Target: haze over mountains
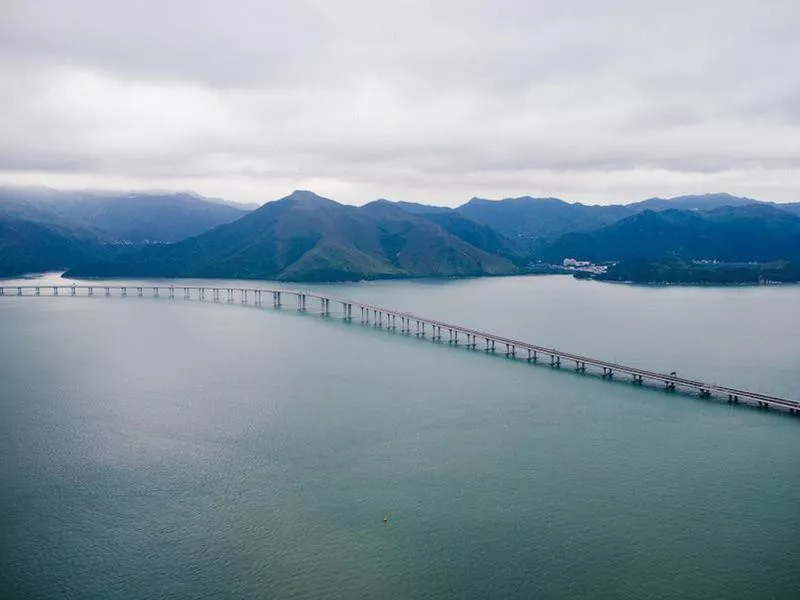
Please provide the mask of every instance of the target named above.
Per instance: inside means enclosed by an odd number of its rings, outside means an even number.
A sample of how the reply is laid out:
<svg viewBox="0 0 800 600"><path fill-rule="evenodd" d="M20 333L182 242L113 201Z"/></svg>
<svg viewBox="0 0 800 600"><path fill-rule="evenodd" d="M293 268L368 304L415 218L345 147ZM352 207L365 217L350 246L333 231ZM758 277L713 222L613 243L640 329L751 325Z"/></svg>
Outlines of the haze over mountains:
<svg viewBox="0 0 800 600"><path fill-rule="evenodd" d="M0 188L0 277L47 270L68 269L72 276L225 277L303 281L334 281L376 278L493 275L531 272L542 262L559 263L567 257L597 261L656 260L671 258L740 261L800 260L800 204L775 204L724 194L685 196L669 199L654 198L627 205L599 206L565 202L559 199L522 197L495 201L475 198L454 209L381 199L360 207L347 206L302 190L253 210L186 194L151 194L97 195L24 188Z"/></svg>

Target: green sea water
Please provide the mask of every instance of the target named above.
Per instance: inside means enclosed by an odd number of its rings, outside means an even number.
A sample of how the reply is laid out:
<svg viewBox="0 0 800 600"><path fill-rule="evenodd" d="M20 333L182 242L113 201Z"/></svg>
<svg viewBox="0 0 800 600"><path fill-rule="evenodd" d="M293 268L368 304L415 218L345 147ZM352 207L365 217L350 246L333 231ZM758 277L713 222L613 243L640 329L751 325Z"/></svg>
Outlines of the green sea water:
<svg viewBox="0 0 800 600"><path fill-rule="evenodd" d="M0 297L0 598L183 598L727 598L800 599L800 421L796 418L593 378L394 334L309 313L193 301L103 296L90 298ZM736 288L649 288L576 281L565 277L522 277L445 282L392 282L317 288L575 352L795 398L800 397L800 287Z"/></svg>

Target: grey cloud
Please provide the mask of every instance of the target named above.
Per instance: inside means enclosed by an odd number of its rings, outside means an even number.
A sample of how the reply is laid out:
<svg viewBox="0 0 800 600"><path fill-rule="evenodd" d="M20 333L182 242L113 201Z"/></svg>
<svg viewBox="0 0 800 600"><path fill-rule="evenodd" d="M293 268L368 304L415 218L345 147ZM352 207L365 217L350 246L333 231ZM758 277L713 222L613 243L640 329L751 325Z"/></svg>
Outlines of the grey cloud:
<svg viewBox="0 0 800 600"><path fill-rule="evenodd" d="M782 200L798 199L800 184L800 86L794 62L800 54L800 7L794 1L610 2L555 0L549 2L461 0L391 2L300 0L294 2L149 0L139 2L9 0L0 9L0 179L95 182L94 188L122 180L157 187L197 185L198 191L264 201L291 188L324 184L348 194L347 201L362 202L373 194L452 204L474 194L488 196L518 193L577 194L599 201L628 201L646 195L715 190L724 183L741 187L727 191Z"/></svg>

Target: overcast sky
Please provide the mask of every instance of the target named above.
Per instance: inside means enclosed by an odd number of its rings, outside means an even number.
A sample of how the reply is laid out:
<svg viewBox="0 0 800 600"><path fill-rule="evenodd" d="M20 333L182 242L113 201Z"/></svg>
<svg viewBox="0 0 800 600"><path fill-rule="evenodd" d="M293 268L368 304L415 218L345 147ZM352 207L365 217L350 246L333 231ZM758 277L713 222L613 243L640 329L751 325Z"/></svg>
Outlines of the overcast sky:
<svg viewBox="0 0 800 600"><path fill-rule="evenodd" d="M381 197L452 206L473 197L552 196L590 203L628 202L654 196L723 191L776 201L800 201L800 3L796 0L587 1L431 0L388 2L377 0L156 0L0 0L0 183L48 185L61 188L184 189L240 201L267 201L303 187L353 205Z"/></svg>

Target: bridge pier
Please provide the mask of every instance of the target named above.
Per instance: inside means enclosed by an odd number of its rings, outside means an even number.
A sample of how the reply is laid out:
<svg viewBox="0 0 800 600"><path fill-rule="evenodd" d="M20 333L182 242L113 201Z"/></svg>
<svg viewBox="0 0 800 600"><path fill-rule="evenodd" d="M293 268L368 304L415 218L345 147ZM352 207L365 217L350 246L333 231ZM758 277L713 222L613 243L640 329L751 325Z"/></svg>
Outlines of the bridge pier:
<svg viewBox="0 0 800 600"><path fill-rule="evenodd" d="M800 414L800 402L734 388L713 385L700 381L677 377L675 373L659 373L607 362L574 354L564 354L563 359L574 362L576 371L585 373L587 363L594 368L602 368L603 377L611 379L617 370L624 376L631 376L634 384L642 386L645 375L653 384L663 381L667 391L675 391L678 385L690 391L696 391L700 397L707 398L717 395L731 403L741 402L768 410L778 409L793 414ZM505 357L516 357L516 346L519 342L527 353L527 361L537 361L539 351L550 358L550 366L560 368L562 356L554 350L501 337L493 338L489 334L462 328L457 325L427 320L421 317L356 303L361 310L362 323L372 321L376 327L384 328L384 312L386 319L385 327L397 331L397 315L401 316L401 333L411 334L411 322L416 322L416 335L424 338L426 334L426 324L432 327L431 340L441 342L443 326L448 332L448 344L459 346L459 333L466 335L466 347L476 349L478 336L484 338L486 352L495 352L497 343L505 344ZM119 289L122 297L127 296L127 286L72 285L66 286L17 285L6 287L0 286L0 296L14 295L25 296L30 292L37 296L42 295L42 287L52 289L52 296L67 295L61 291L69 288L69 295L77 297L77 289L85 289L88 296L93 296L95 287L101 288L107 297L112 296L112 289ZM228 302L234 302L237 289L241 295L241 303L249 303L248 293L252 290L254 304L261 305L263 301L263 290L243 288L210 288L213 292L215 301L219 301L220 289L227 290ZM206 287L184 286L184 299L191 300L193 290L198 294L198 300L206 300ZM283 290L297 298L299 310L305 310L308 293L297 290ZM342 305L343 319L352 320L352 303L346 299L332 299ZM330 304L331 298L314 295L311 298L320 298L322 316L331 316ZM151 286L153 297L159 297L162 287L166 287L170 299L175 298L175 286ZM267 290L273 294L273 304L276 308L281 306L281 292L277 290ZM130 286L135 288L139 297L143 296L143 286Z"/></svg>

